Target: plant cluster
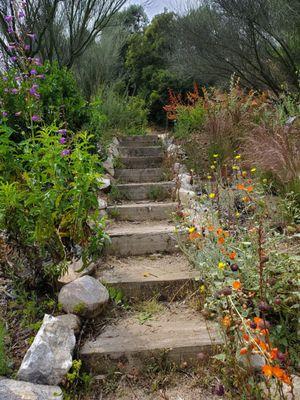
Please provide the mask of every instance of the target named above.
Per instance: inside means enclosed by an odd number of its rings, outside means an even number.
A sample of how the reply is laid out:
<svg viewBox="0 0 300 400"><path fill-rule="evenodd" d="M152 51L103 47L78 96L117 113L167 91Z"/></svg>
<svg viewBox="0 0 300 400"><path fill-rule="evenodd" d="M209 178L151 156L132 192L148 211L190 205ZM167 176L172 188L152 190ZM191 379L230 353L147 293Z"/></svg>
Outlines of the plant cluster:
<svg viewBox="0 0 300 400"><path fill-rule="evenodd" d="M183 251L200 272L200 291L205 300L203 314L209 318L217 318L221 326L225 344L223 353L215 357L234 371L231 377L222 377L228 388L241 396L249 398L255 393L258 398L268 398L276 391L281 399L285 399L287 390L293 395L292 371L299 363L299 351L297 333L299 309L298 284L297 277L299 273L299 251L290 244L297 239L297 235L289 236L271 227L268 197L265 191L267 182L261 183L257 177L257 171L255 167L246 168L241 161L241 154L236 154L232 163L225 165L221 162L219 154L215 153L213 163L199 194L199 199L191 209L178 212L179 229L187 231L185 240L180 240L180 245ZM243 377L247 379L246 385L241 386L236 383ZM265 390L258 385L261 381L265 383ZM260 377L255 372L255 368L260 368Z"/></svg>

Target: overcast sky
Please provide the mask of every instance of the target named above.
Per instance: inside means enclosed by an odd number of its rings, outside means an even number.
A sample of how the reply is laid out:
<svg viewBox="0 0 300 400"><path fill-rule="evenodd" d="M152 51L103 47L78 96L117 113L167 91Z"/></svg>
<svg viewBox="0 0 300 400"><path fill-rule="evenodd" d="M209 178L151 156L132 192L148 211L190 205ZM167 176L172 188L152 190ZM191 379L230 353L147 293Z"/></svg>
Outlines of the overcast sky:
<svg viewBox="0 0 300 400"><path fill-rule="evenodd" d="M169 11L179 11L181 6L185 3L185 0L130 0L130 3L135 4L139 4L143 5L147 13L147 14L150 18L157 14L162 13L166 7Z"/></svg>

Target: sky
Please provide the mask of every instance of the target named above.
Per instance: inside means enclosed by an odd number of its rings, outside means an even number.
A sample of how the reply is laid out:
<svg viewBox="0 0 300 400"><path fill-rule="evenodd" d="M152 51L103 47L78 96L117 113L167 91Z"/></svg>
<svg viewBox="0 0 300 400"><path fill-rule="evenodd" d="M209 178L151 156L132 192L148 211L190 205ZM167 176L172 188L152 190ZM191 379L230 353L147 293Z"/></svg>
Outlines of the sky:
<svg viewBox="0 0 300 400"><path fill-rule="evenodd" d="M169 11L177 11L180 9L180 5L184 4L186 0L130 0L131 5L132 4L139 4L143 5L146 11L147 15L151 18L155 15L163 12L166 7Z"/></svg>

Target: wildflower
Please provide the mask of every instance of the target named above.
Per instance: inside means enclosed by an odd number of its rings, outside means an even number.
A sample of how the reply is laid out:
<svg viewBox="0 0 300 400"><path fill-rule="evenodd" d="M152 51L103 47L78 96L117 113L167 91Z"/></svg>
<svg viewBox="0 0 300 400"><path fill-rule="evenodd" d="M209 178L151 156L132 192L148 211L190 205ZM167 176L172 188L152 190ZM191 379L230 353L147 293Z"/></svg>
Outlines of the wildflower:
<svg viewBox="0 0 300 400"><path fill-rule="evenodd" d="M215 169L215 165L211 165L210 167L212 170Z"/></svg>
<svg viewBox="0 0 300 400"><path fill-rule="evenodd" d="M236 159L238 160L241 159L241 155L236 155L235 158Z"/></svg>
<svg viewBox="0 0 300 400"><path fill-rule="evenodd" d="M213 158L218 158L219 156L219 154L215 153L214 155L213 153Z"/></svg>
<svg viewBox="0 0 300 400"><path fill-rule="evenodd" d="M36 122L41 120L40 116L36 115L33 115L31 119L33 122Z"/></svg>
<svg viewBox="0 0 300 400"><path fill-rule="evenodd" d="M273 348L270 353L270 357L273 361L274 360L278 358L278 348Z"/></svg>
<svg viewBox="0 0 300 400"><path fill-rule="evenodd" d="M209 232L213 232L214 231L214 227L211 225L207 227L207 228Z"/></svg>
<svg viewBox="0 0 300 400"><path fill-rule="evenodd" d="M239 268L237 264L232 264L230 267L232 271L233 272L237 272Z"/></svg>
<svg viewBox="0 0 300 400"><path fill-rule="evenodd" d="M65 137L61 137L59 141L61 145L62 144L64 144L68 141L67 140Z"/></svg>
<svg viewBox="0 0 300 400"><path fill-rule="evenodd" d="M209 196L210 199L214 199L216 195L214 194L216 193L210 193Z"/></svg>
<svg viewBox="0 0 300 400"><path fill-rule="evenodd" d="M36 75L37 73L36 69L32 69L30 72L31 75Z"/></svg>
<svg viewBox="0 0 300 400"><path fill-rule="evenodd" d="M204 293L205 291L205 285L202 284L199 289L200 291L200 293Z"/></svg>
<svg viewBox="0 0 300 400"><path fill-rule="evenodd" d="M10 35L14 33L14 31L12 27L9 27L7 31L8 31L8 35L9 33Z"/></svg>
<svg viewBox="0 0 300 400"><path fill-rule="evenodd" d="M242 201L246 203L250 201L250 198L247 196L246 196L242 198Z"/></svg>
<svg viewBox="0 0 300 400"><path fill-rule="evenodd" d="M225 238L223 237L219 237L218 240L218 244L222 244L221 245L225 243Z"/></svg>
<svg viewBox="0 0 300 400"><path fill-rule="evenodd" d="M19 92L19 90L15 88L13 88L12 90L11 88L11 93L14 94L18 94Z"/></svg>
<svg viewBox="0 0 300 400"><path fill-rule="evenodd" d="M227 328L229 328L231 325L231 319L230 317L226 315L222 320L222 324Z"/></svg>
<svg viewBox="0 0 300 400"><path fill-rule="evenodd" d="M240 353L240 355L244 355L247 354L248 350L246 347L242 347L244 348L241 348Z"/></svg>
<svg viewBox="0 0 300 400"><path fill-rule="evenodd" d="M23 10L20 10L18 14L19 19L20 18L24 18L25 16L25 14Z"/></svg>
<svg viewBox="0 0 300 400"><path fill-rule="evenodd" d="M4 111L3 110L2 115L4 118L8 116L8 113Z"/></svg>
<svg viewBox="0 0 300 400"><path fill-rule="evenodd" d="M64 157L70 155L71 151L68 149L66 149L61 152L61 156Z"/></svg>
<svg viewBox="0 0 300 400"><path fill-rule="evenodd" d="M211 177L213 176L209 175L208 174L207 179L211 180L213 178Z"/></svg>
<svg viewBox="0 0 300 400"><path fill-rule="evenodd" d="M63 135L64 135L68 132L67 131L66 129L60 129L56 132Z"/></svg>
<svg viewBox="0 0 300 400"><path fill-rule="evenodd" d="M247 334L243 334L243 338L245 341L249 341L249 335Z"/></svg>
<svg viewBox="0 0 300 400"><path fill-rule="evenodd" d="M223 229L222 228L218 228L216 232L218 236L219 236L223 234Z"/></svg>
<svg viewBox="0 0 300 400"><path fill-rule="evenodd" d="M32 40L36 39L35 38L35 34L29 33L27 33L27 36Z"/></svg>
<svg viewBox="0 0 300 400"><path fill-rule="evenodd" d="M267 179L265 177L262 182L265 184L267 183Z"/></svg>
<svg viewBox="0 0 300 400"><path fill-rule="evenodd" d="M255 173L257 169L255 167L250 170L252 171L250 172Z"/></svg>
<svg viewBox="0 0 300 400"><path fill-rule="evenodd" d="M237 190L245 190L245 188L244 184L237 184L236 187Z"/></svg>
<svg viewBox="0 0 300 400"><path fill-rule="evenodd" d="M237 253L233 251L229 254L229 258L232 260L234 260L235 259L237 254L235 254Z"/></svg>
<svg viewBox="0 0 300 400"><path fill-rule="evenodd" d="M189 232L190 234L196 231L196 228L193 226L189 228Z"/></svg>
<svg viewBox="0 0 300 400"><path fill-rule="evenodd" d="M262 369L263 374L268 378L271 378L272 376L272 366L266 364L266 365L263 366Z"/></svg>
<svg viewBox="0 0 300 400"><path fill-rule="evenodd" d="M233 289L236 290L240 290L241 288L241 282L239 281L234 281L232 285Z"/></svg>
<svg viewBox="0 0 300 400"><path fill-rule="evenodd" d="M234 170L239 170L239 167L235 165L233 165L232 168Z"/></svg>
<svg viewBox="0 0 300 400"><path fill-rule="evenodd" d="M225 266L225 263L224 262L220 262L218 263L218 267L220 270L224 270Z"/></svg>
<svg viewBox="0 0 300 400"><path fill-rule="evenodd" d="M8 23L12 22L13 20L13 16L9 15L8 15L4 17L4 20Z"/></svg>
<svg viewBox="0 0 300 400"><path fill-rule="evenodd" d="M16 56L12 56L11 59L12 62L16 62L17 61L17 57Z"/></svg>
<svg viewBox="0 0 300 400"><path fill-rule="evenodd" d="M254 190L253 186L250 186L246 188L247 192L249 192L249 193L253 191Z"/></svg>
<svg viewBox="0 0 300 400"><path fill-rule="evenodd" d="M237 211L235 215L238 219L240 217L240 213L238 212Z"/></svg>
<svg viewBox="0 0 300 400"><path fill-rule="evenodd" d="M15 116L18 117L20 116L22 112L20 111L18 112L17 113L16 111Z"/></svg>
<svg viewBox="0 0 300 400"><path fill-rule="evenodd" d="M245 177L247 176L247 171L242 171L242 176Z"/></svg>

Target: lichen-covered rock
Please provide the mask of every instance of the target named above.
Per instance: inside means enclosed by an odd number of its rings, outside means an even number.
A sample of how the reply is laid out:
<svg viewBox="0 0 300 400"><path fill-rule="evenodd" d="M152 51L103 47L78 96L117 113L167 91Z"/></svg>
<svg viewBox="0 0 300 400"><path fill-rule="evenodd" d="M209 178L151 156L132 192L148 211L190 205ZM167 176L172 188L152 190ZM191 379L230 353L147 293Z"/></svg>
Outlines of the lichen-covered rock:
<svg viewBox="0 0 300 400"><path fill-rule="evenodd" d="M80 318L76 315L72 314L66 314L58 316L54 317L59 321L59 323L64 325L70 328L74 331L75 334L78 334L80 331L81 326L81 322Z"/></svg>
<svg viewBox="0 0 300 400"><path fill-rule="evenodd" d="M63 400L63 394L61 390L58 386L52 386L40 385L26 382L3 378L0 377L0 399L3 400Z"/></svg>
<svg viewBox="0 0 300 400"><path fill-rule="evenodd" d="M18 378L25 381L36 383L54 385L58 385L72 366L72 356L76 341L73 329L62 323L56 318L49 315L44 315L43 323L25 356L18 372Z"/></svg>
<svg viewBox="0 0 300 400"><path fill-rule="evenodd" d="M182 189L190 191L191 189L192 191L192 184L191 186L192 177L191 175L186 173L183 173L178 175L178 178L180 182L181 186Z"/></svg>
<svg viewBox="0 0 300 400"><path fill-rule="evenodd" d="M110 156L106 159L107 160L103 162L103 167L107 173L108 172L111 176L114 176L115 172L113 160L113 158L114 157Z"/></svg>
<svg viewBox="0 0 300 400"><path fill-rule="evenodd" d="M72 313L87 318L92 318L100 314L109 299L109 295L107 289L97 280L89 276L84 276L64 286L61 290L58 297L59 302L62 306L64 311L68 313Z"/></svg>
<svg viewBox="0 0 300 400"><path fill-rule="evenodd" d="M184 206L189 207L191 203L195 198L196 197L196 193L193 191L188 190L181 188L179 191L179 197L180 201Z"/></svg>
<svg viewBox="0 0 300 400"><path fill-rule="evenodd" d="M70 263L69 264L66 273L58 279L58 283L61 285L65 285L83 276L92 274L93 273L95 269L95 264L91 262L88 266L84 267L84 264L82 258L78 259L80 260L74 260Z"/></svg>

